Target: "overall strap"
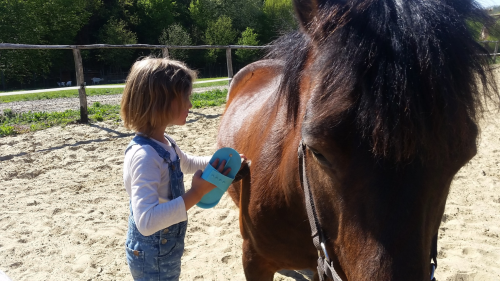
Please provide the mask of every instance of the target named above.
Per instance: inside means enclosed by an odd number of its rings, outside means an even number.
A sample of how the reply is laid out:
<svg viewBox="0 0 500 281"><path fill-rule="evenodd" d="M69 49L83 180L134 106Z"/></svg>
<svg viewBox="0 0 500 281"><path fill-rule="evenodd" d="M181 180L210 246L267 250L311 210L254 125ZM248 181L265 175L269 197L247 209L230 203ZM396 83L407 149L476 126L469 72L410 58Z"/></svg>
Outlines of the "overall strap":
<svg viewBox="0 0 500 281"><path fill-rule="evenodd" d="M151 139L147 137L140 135L136 135L129 144L126 150L125 149L125 153L134 145L148 145L155 149L159 156L163 158L168 164L171 164L172 162L170 158L170 153L167 151L157 143Z"/></svg>
<svg viewBox="0 0 500 281"><path fill-rule="evenodd" d="M185 194L184 179L180 164L180 158L176 150L176 142L166 134L164 134L165 137L171 144L177 157L176 158L169 166L170 168L170 186L172 194L172 198L176 198L181 196Z"/></svg>
<svg viewBox="0 0 500 281"><path fill-rule="evenodd" d="M175 140L174 141L171 137L166 134L164 134L164 136L171 144L177 157L177 159L181 159L180 158L177 153L176 147L177 147Z"/></svg>

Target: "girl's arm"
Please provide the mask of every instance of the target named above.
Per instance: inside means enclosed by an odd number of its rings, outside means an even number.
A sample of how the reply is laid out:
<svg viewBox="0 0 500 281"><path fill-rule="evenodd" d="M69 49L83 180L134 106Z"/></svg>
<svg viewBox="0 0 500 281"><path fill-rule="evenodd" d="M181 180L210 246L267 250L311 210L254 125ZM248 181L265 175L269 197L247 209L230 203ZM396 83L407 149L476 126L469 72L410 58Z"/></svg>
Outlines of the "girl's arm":
<svg viewBox="0 0 500 281"><path fill-rule="evenodd" d="M128 153L133 153L128 170L131 180L130 186L131 186L130 198L135 222L140 233L146 236L151 235L160 230L180 222L187 220L186 208L183 198L179 197L164 203L159 204L159 195L158 190L161 184L161 175L160 170L163 160L152 147L148 146L139 147L136 149L132 148ZM170 183L163 183L164 185Z"/></svg>
<svg viewBox="0 0 500 281"><path fill-rule="evenodd" d="M176 147L176 151L180 159L181 169L184 173L192 174L199 170L204 170L205 168L208 164L211 158L211 156L195 156L188 154L184 152L177 146Z"/></svg>

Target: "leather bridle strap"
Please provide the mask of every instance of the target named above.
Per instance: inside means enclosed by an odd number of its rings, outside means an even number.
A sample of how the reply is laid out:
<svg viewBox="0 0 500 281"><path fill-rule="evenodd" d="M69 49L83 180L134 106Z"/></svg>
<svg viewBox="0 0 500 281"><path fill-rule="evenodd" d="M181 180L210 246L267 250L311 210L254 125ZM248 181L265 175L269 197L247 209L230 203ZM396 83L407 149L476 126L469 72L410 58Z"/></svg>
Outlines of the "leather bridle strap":
<svg viewBox="0 0 500 281"><path fill-rule="evenodd" d="M305 198L305 203L309 221L311 227L313 242L318 252L318 266L317 268L320 280L323 281L325 276L327 276L335 281L343 281L336 272L330 259L326 251L325 244L324 245L325 239L320 227L314 203L305 169L305 145L301 139L298 150L299 164L299 170L300 180L304 190Z"/></svg>
<svg viewBox="0 0 500 281"><path fill-rule="evenodd" d="M311 229L311 235L313 239L313 243L318 252L318 266L317 268L320 280L324 281L325 275L335 281L343 281L336 272L332 262L329 257L325 247L325 239L320 226L312 194L310 189L305 167L306 163L306 155L305 150L306 146L302 140L301 140L298 147L299 171L300 181L304 191L306 209ZM433 262L431 262L430 269L431 274L430 277L431 281L436 281L434 274L435 270L437 267L437 245L438 233L433 238L431 246L431 250L430 257Z"/></svg>

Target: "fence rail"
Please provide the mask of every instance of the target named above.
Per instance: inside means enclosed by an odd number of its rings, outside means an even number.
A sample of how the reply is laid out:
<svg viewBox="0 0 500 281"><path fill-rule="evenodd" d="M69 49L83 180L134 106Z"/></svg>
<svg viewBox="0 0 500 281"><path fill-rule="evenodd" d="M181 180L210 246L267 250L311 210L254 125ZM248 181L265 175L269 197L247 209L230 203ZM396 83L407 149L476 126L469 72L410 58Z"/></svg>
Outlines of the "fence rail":
<svg viewBox="0 0 500 281"><path fill-rule="evenodd" d="M168 57L168 49L226 49L226 57L229 82L230 83L233 76L233 71L231 53L231 49L265 49L271 47L271 45L261 46L233 45L205 45L191 46L169 45L158 45L140 44L118 45L103 44L81 45L34 45L22 44L0 43L0 49L72 49L74 57L77 81L77 85L79 86L80 110L81 123L88 123L87 103L86 96L84 78L83 65L80 50L93 49L162 49L164 57ZM500 55L498 52L499 41L480 41L485 45L489 43L495 43L493 54L492 52L493 58L495 61L497 55Z"/></svg>
<svg viewBox="0 0 500 281"><path fill-rule="evenodd" d="M168 57L168 49L226 49L226 56L229 84L233 76L233 70L231 54L231 49L265 49L270 47L270 45L264 46L232 45L206 45L190 46L168 45L131 44L125 45L96 44L88 45L36 45L22 44L0 43L0 49L72 49L75 65L77 85L78 86L80 103L80 121L83 123L88 123L87 103L84 79L83 64L80 50L93 49L161 49L164 57Z"/></svg>
<svg viewBox="0 0 500 281"><path fill-rule="evenodd" d="M118 45L103 44L81 45L34 45L22 44L0 43L0 49L265 49L271 47L271 45L263 46L235 45L201 45L193 46L171 45L158 45L140 44Z"/></svg>
<svg viewBox="0 0 500 281"><path fill-rule="evenodd" d="M497 55L500 55L498 52L499 41L480 41L480 43L484 43L483 44L486 48L486 44L490 43L494 43L495 44L493 53L490 53L490 55L493 55L493 61L497 61L496 60Z"/></svg>

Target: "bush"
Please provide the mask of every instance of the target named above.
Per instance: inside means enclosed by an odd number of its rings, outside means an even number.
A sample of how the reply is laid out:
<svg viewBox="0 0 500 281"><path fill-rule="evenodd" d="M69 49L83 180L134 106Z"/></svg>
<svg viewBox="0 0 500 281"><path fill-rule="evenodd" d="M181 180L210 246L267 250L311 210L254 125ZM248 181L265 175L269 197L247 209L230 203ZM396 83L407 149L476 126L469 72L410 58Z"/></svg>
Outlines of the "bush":
<svg viewBox="0 0 500 281"><path fill-rule="evenodd" d="M98 113L94 115L94 119L98 121L103 121L104 119L101 113Z"/></svg>
<svg viewBox="0 0 500 281"><path fill-rule="evenodd" d="M259 42L257 39L257 35L252 28L247 27L245 31L242 32L241 36L238 40L238 45L258 46ZM250 49L237 49L235 52L238 61L243 62L248 62L255 61L258 55L259 51L260 50Z"/></svg>
<svg viewBox="0 0 500 281"><path fill-rule="evenodd" d="M13 135L14 133L14 127L12 126L0 125L0 136L2 136Z"/></svg>
<svg viewBox="0 0 500 281"><path fill-rule="evenodd" d="M166 29L164 29L159 39L159 42L164 45L170 45L187 46L192 45L192 41L191 37L188 32L184 30L184 29L181 25L176 23L170 26ZM188 50L178 49L169 49L169 57L175 59L184 61L188 59Z"/></svg>
<svg viewBox="0 0 500 281"><path fill-rule="evenodd" d="M11 110L13 109L7 109L9 108L5 109L4 108L3 115L7 118L11 118L15 117L15 113Z"/></svg>
<svg viewBox="0 0 500 281"><path fill-rule="evenodd" d="M225 16L221 16L214 22L209 22L205 35L205 40L207 44L212 45L228 45L234 42L237 35L236 31L233 29L232 22L231 18ZM207 58L209 62L215 62L218 55L223 51L219 49L210 49L208 52Z"/></svg>
<svg viewBox="0 0 500 281"><path fill-rule="evenodd" d="M137 37L135 33L127 29L126 23L122 20L118 20L111 18L102 28L99 32L98 38L100 43L121 45L124 44L137 44ZM134 51L133 49L98 49L99 56L99 60L108 65L111 65L123 67L129 67Z"/></svg>

